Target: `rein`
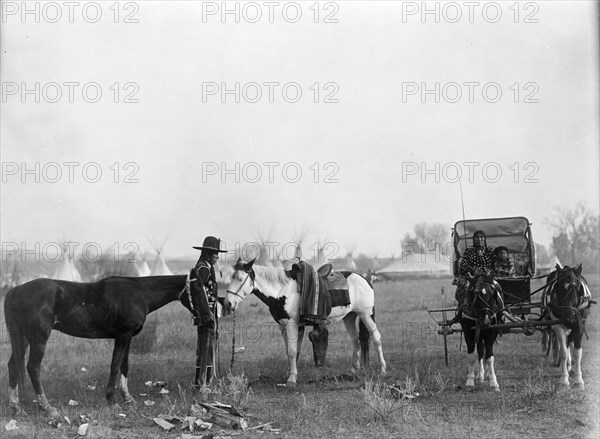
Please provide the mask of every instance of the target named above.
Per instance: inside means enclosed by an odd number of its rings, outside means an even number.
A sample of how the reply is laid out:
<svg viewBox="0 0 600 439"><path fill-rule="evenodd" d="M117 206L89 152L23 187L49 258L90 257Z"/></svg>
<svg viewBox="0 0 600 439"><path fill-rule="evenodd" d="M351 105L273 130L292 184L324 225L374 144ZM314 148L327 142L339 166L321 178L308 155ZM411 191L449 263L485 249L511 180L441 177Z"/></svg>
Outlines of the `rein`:
<svg viewBox="0 0 600 439"><path fill-rule="evenodd" d="M229 373L232 374L234 365L235 357L235 346L236 338L235 340L236 318L236 314L233 310L233 318L232 339L231 360L230 362ZM232 294L238 297L243 300L245 298L239 294L240 291L250 277L252 284L253 289L255 285L254 277L253 279L249 271L246 277L235 292L227 290L227 294Z"/></svg>

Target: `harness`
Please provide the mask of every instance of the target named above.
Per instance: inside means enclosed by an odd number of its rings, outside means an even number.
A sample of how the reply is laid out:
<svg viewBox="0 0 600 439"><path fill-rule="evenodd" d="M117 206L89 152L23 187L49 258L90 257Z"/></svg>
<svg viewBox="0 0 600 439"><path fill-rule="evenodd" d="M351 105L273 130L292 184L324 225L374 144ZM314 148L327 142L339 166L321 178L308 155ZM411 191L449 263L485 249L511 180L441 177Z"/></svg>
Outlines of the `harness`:
<svg viewBox="0 0 600 439"><path fill-rule="evenodd" d="M502 298L495 286L493 284L482 281L472 288L473 299L468 303L466 303L463 307L462 317L475 322L475 343L478 344L481 331L484 328L495 322L498 318L498 314L504 307L504 303ZM492 291L490 303L484 299L481 293L482 289L491 289ZM476 313L475 310L475 305L478 300L483 303L483 307L478 308Z"/></svg>
<svg viewBox="0 0 600 439"><path fill-rule="evenodd" d="M582 315L583 311L591 306L595 302L591 300L591 294L586 283L579 279L576 285L573 281L574 273L567 273L567 276L572 276L569 282L569 286L564 296L559 298L558 294L555 290L561 278L557 276L549 290L550 299L548 302L548 295L544 294L543 301L547 309L567 325L572 322L574 317L576 321L578 329L584 328L585 320ZM562 305L562 303L569 303L572 296L577 294L579 288L583 288L583 294L575 300L575 305Z"/></svg>

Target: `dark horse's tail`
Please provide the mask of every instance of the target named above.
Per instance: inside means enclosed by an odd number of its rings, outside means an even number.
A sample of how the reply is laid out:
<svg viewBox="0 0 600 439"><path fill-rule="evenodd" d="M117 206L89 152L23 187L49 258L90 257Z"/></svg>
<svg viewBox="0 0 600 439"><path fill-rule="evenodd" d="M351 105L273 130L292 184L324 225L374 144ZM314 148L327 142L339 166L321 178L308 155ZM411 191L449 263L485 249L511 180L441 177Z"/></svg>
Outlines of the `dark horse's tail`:
<svg viewBox="0 0 600 439"><path fill-rule="evenodd" d="M369 367L369 352L370 334L367 328L363 322L359 318L359 339L361 350L361 356L364 368ZM375 322L375 310L373 307L373 312L371 317Z"/></svg>
<svg viewBox="0 0 600 439"><path fill-rule="evenodd" d="M12 353L8 363L9 375L9 385L13 390L18 385L19 393L23 392L25 380L25 354L28 346L23 329L23 323L14 318L15 310L13 309L16 305L13 303L16 298L17 288L8 292L5 298L4 309L6 326L10 339Z"/></svg>

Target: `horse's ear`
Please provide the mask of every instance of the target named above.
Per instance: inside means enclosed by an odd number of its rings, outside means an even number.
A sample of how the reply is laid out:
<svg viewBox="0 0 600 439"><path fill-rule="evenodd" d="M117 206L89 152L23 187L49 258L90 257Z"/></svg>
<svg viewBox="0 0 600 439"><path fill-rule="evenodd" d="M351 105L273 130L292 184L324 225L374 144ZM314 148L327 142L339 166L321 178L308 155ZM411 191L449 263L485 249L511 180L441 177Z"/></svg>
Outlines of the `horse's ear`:
<svg viewBox="0 0 600 439"><path fill-rule="evenodd" d="M254 258L254 259L250 261L250 262L246 264L245 269L248 270L252 269L253 266L256 260L256 258Z"/></svg>
<svg viewBox="0 0 600 439"><path fill-rule="evenodd" d="M574 270L574 272L576 276L580 276L582 271L582 264L580 263Z"/></svg>
<svg viewBox="0 0 600 439"><path fill-rule="evenodd" d="M561 263L556 263L555 268L557 271L562 269L561 265L559 264Z"/></svg>

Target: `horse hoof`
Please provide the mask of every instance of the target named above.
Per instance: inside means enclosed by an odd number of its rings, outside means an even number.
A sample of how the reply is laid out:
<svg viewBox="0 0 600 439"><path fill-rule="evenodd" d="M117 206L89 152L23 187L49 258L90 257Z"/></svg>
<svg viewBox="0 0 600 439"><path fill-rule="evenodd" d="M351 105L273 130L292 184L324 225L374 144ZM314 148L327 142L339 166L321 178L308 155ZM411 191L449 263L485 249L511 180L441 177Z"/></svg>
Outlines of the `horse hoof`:
<svg viewBox="0 0 600 439"><path fill-rule="evenodd" d="M492 390L495 392L500 392L500 387L498 386L494 386L496 387L492 387Z"/></svg>
<svg viewBox="0 0 600 439"><path fill-rule="evenodd" d="M121 412L121 408L119 404L117 403L111 403L113 404L109 404L109 408L111 412L119 413Z"/></svg>
<svg viewBox="0 0 600 439"><path fill-rule="evenodd" d="M137 405L137 401L130 395L128 397L124 399L124 404L129 405Z"/></svg>

